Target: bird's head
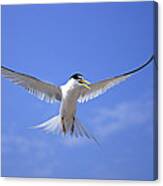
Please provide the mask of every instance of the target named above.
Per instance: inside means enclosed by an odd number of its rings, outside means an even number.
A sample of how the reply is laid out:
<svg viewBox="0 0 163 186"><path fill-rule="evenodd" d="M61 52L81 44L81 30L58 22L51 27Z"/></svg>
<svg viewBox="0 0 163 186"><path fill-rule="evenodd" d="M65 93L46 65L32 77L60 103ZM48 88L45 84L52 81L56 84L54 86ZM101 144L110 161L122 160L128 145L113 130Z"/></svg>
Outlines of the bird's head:
<svg viewBox="0 0 163 186"><path fill-rule="evenodd" d="M85 88L90 89L90 86L89 86L91 83L85 79L83 75L79 73L76 73L72 75L69 79L69 80L74 82L74 84L85 87Z"/></svg>

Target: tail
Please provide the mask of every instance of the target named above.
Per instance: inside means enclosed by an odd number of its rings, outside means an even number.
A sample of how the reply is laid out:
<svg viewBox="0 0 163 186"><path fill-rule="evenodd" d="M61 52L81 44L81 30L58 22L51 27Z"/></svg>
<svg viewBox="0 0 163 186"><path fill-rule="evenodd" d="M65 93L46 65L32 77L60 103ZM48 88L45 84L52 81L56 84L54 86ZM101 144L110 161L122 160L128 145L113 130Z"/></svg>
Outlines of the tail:
<svg viewBox="0 0 163 186"><path fill-rule="evenodd" d="M60 125L61 121L59 114L58 116L55 116L51 118L45 122L38 125L31 127L37 129L42 129L44 132L49 133L54 133L56 134L61 132L61 123Z"/></svg>
<svg viewBox="0 0 163 186"><path fill-rule="evenodd" d="M87 130L82 124L77 117L76 119L75 117L74 128L74 132L73 133L75 137L85 137L89 139L89 140L93 140L96 144L100 146L100 144L96 138L91 134L87 131Z"/></svg>
<svg viewBox="0 0 163 186"><path fill-rule="evenodd" d="M86 129L77 118L75 118L74 123L67 125L70 127L66 127L66 133L64 132L61 121L61 117L62 116L58 115L51 118L47 121L38 125L31 127L37 129L41 129L47 133L60 134L64 134L64 135L68 134L77 138L80 137L86 137L87 139L95 141L98 145L100 145L96 138L87 131ZM73 127L73 132L72 130Z"/></svg>

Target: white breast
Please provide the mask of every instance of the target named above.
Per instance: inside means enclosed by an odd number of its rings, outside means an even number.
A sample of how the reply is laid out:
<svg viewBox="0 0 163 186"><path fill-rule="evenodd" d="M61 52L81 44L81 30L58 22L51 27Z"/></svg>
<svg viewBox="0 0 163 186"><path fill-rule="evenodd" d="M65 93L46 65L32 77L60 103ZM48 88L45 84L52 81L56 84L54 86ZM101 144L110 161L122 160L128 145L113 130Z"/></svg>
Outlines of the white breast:
<svg viewBox="0 0 163 186"><path fill-rule="evenodd" d="M62 99L61 103L60 112L61 115L68 119L73 118L71 117L75 116L76 110L76 105L78 98L80 94L80 86L75 82L76 81L72 79L68 81L65 85L61 86L62 95Z"/></svg>

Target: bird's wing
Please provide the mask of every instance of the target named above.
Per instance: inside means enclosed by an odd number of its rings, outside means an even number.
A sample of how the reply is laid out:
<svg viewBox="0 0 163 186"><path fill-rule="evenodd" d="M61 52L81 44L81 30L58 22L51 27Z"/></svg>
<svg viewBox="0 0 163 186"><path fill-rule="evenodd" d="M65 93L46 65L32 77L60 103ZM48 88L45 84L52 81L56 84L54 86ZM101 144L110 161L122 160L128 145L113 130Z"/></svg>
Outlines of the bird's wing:
<svg viewBox="0 0 163 186"><path fill-rule="evenodd" d="M12 82L17 85L24 87L27 91L40 99L50 103L52 103L55 101L60 101L62 96L62 94L60 88L54 85L47 83L43 82L40 80L34 77L28 75L13 71L13 70L7 68L2 66L1 69L1 73L4 77L9 79Z"/></svg>
<svg viewBox="0 0 163 186"><path fill-rule="evenodd" d="M136 72L140 70L149 64L154 58L154 56L153 56L149 58L144 64L137 68L129 72L116 76L115 77L106 79L90 85L90 89L87 89L83 87L81 88L81 92L79 97L78 102L82 103L97 97L98 96L102 94L112 87L127 79Z"/></svg>

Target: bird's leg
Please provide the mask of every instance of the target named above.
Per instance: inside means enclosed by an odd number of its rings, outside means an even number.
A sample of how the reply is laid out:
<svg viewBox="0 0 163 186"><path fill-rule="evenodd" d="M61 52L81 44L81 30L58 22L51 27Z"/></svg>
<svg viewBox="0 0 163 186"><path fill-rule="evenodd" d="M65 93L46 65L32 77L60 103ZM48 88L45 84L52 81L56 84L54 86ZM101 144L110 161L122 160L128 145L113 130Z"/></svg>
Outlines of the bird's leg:
<svg viewBox="0 0 163 186"><path fill-rule="evenodd" d="M65 135L66 133L66 129L64 123L64 117L62 115L61 119L62 125L62 129L64 133Z"/></svg>
<svg viewBox="0 0 163 186"><path fill-rule="evenodd" d="M72 135L74 131L74 127L75 117L73 115L73 122L71 128L71 135Z"/></svg>

